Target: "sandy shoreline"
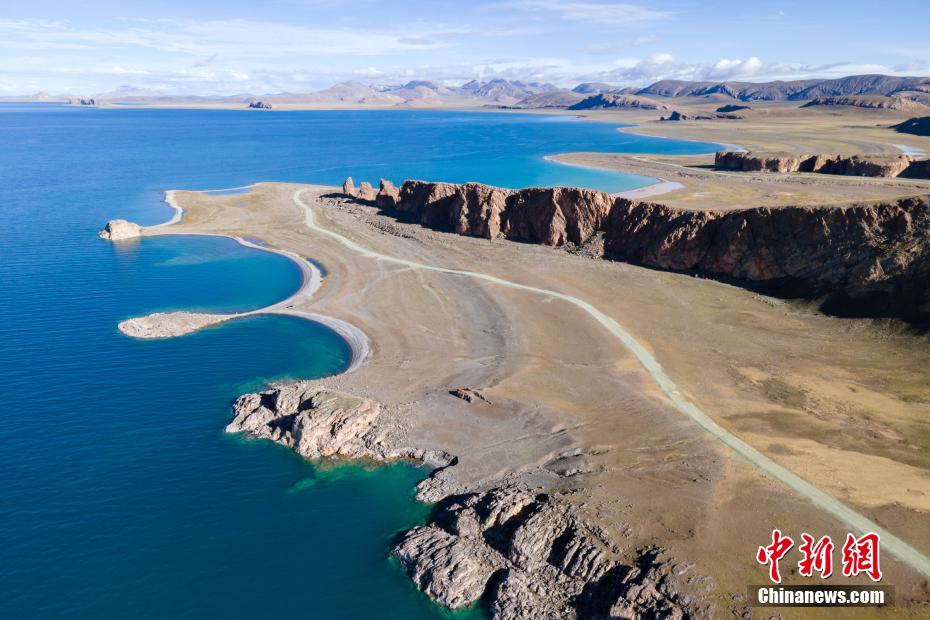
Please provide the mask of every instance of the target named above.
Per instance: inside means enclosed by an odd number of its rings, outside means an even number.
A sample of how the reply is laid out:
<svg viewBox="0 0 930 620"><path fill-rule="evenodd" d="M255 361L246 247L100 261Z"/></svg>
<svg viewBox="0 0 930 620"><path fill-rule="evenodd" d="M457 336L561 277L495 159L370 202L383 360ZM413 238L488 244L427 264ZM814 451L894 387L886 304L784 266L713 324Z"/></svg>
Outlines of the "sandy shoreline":
<svg viewBox="0 0 930 620"><path fill-rule="evenodd" d="M655 196L682 189L686 186L682 183L663 180L657 178L657 182L640 188L612 194L614 196L631 200L638 200L643 198Z"/></svg>
<svg viewBox="0 0 930 620"><path fill-rule="evenodd" d="M174 200L186 210L183 221L167 235L192 232L261 239L298 258L311 251L329 270L328 284L309 297L284 299L276 305L312 319L335 317L372 338L366 361L355 371L310 383L383 402L387 417L403 427L405 445L455 454L459 462L443 470L444 493L481 491L507 480L558 491L571 490L590 514L621 545L659 545L715 577L723 593L743 590L754 573L754 547L771 532L773 514L782 527L845 536L839 522L884 523L886 514L847 490L857 483L837 473L812 473L804 467L841 455L847 464L851 453L820 443L814 453L806 430L803 442L779 427L770 430L764 416L774 408L787 412L783 385L824 377L822 382L797 388L841 402L866 395L843 411L880 401L882 393L857 382L848 389L843 378L864 359L900 360L899 343L894 355L874 347L892 347L851 332L835 319L797 314L743 290L709 281L575 256L547 248L449 235L394 220L369 205L334 196L331 188L286 184L257 184L243 205L242 197L178 192ZM694 421L684 417L641 360L655 360L667 377L673 378L672 395L705 411L712 429L720 427L786 471L791 482L810 480L841 503L827 507L840 521L775 481L782 476L761 476L747 459L730 455ZM899 495L881 476L874 483L897 507L893 531L907 533L902 555L917 546L910 563L921 565L923 522L906 511L920 498ZM561 303L562 296L583 301L620 325L646 357L639 357L606 333L582 306ZM316 223L372 253L369 257L349 250L336 238L304 226L305 215L292 199L296 190L312 209ZM897 541L888 536L887 569L903 592L914 580L914 573L893 560ZM467 402L449 393L462 387L482 393L484 401ZM870 473L897 476L899 466L886 459ZM867 429L854 427L835 436L856 438ZM895 415L917 415L918 404ZM468 273L486 274L491 280L476 279ZM919 487L913 468L906 473Z"/></svg>
<svg viewBox="0 0 930 620"><path fill-rule="evenodd" d="M307 259L292 252L257 244L240 236L201 232L184 232L166 231L167 227L182 223L183 210L175 199L175 190L168 190L165 201L176 211L168 221L141 229L143 236L175 235L210 236L231 238L244 247L275 254L286 258L299 267L302 280L297 290L285 299L265 307L245 312L228 314L206 314L182 312L149 315L153 320L147 322L146 317L137 317L120 323L120 330L126 335L145 338L174 337L205 327L240 318L264 314L272 314L292 316L319 323L335 331L347 344L351 351L351 361L342 373L352 373L370 356L370 344L366 335L357 327L341 320L316 313L295 310L295 306L309 301L322 285L323 276L319 268Z"/></svg>

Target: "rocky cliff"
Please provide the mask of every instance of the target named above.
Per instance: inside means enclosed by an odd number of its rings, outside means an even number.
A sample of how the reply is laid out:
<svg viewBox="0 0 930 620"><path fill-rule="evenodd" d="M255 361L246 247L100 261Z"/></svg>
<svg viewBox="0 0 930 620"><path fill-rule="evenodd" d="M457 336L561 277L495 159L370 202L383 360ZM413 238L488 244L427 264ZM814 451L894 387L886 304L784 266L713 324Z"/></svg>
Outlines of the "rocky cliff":
<svg viewBox="0 0 930 620"><path fill-rule="evenodd" d="M715 168L719 170L750 172L777 172L781 173L802 172L851 176L885 177L930 178L928 174L928 160L918 160L907 155L891 156L844 156L820 154L816 155L722 151L715 154Z"/></svg>
<svg viewBox="0 0 930 620"><path fill-rule="evenodd" d="M378 461L397 459L410 459L438 468L445 467L454 461L453 457L443 451L412 448L403 445L401 428L383 415L382 406L378 403L365 398L326 389L307 383L297 382L262 392L243 395L234 404L234 418L226 428L226 432L235 433L243 432L255 437L270 439L291 449L308 459L344 459Z"/></svg>
<svg viewBox="0 0 930 620"><path fill-rule="evenodd" d="M379 199L381 208L430 228L491 239L504 238L553 246L583 246L600 256L662 269L703 274L743 284L778 296L820 299L826 312L859 316L890 316L918 322L930 322L930 195L883 203L827 207L750 208L726 211L691 211L613 197L602 192L572 188L509 190L474 184L458 185L407 180L396 196Z"/></svg>
<svg viewBox="0 0 930 620"><path fill-rule="evenodd" d="M620 108L633 109L656 110L667 110L668 106L655 100L644 97L626 94L614 93L599 93L588 97L568 107L569 110L603 109Z"/></svg>
<svg viewBox="0 0 930 620"><path fill-rule="evenodd" d="M559 496L509 486L450 498L439 504L428 524L410 530L402 536L392 551L419 588L446 607L457 610L483 599L495 620L513 620L529 618L683 618L687 615L675 590L672 565L659 560L661 551L653 549L634 551L623 560L619 559L623 551L600 537L598 529L585 521L574 506Z"/></svg>
<svg viewBox="0 0 930 620"><path fill-rule="evenodd" d="M421 462L434 469L433 475L418 487L420 499L439 502L428 523L401 534L391 551L420 589L442 605L456 610L484 599L494 620L533 618L650 617L683 618L697 612L710 613L710 604L680 593L678 578L692 568L690 564L673 565L659 549L622 549L607 538L603 531L585 519L581 507L558 494L547 494L510 484L480 492L453 495L437 481L457 460L443 451L404 447L404 431L381 404L370 399L328 389L312 382L298 382L239 397L234 406L235 417L225 430L275 441L310 459L356 459L379 461L402 458Z"/></svg>
<svg viewBox="0 0 930 620"><path fill-rule="evenodd" d="M927 107L911 99L898 95L891 96L871 95L853 95L849 96L823 97L816 98L801 106L802 108L817 107L849 106L870 109L878 109L912 111L927 110Z"/></svg>
<svg viewBox="0 0 930 620"><path fill-rule="evenodd" d="M612 197L602 192L576 188L537 188L515 191L471 183L462 185L408 181L403 184L393 208L387 200L388 208L427 227L443 230L450 230L458 234L491 238L503 237L516 240L558 246L569 243L581 245L595 233L609 213L614 201Z"/></svg>

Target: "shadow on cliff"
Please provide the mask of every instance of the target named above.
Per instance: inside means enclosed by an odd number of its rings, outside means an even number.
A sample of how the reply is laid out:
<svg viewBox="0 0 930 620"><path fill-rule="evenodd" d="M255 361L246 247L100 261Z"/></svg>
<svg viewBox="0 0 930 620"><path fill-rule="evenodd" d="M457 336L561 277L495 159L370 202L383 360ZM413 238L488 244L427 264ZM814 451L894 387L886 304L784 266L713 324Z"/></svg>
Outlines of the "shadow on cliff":
<svg viewBox="0 0 930 620"><path fill-rule="evenodd" d="M930 330L930 198L923 196L901 199L893 203L814 208L810 207L756 208L715 212L681 211L659 204L618 199L599 215L591 203L606 195L588 190L569 190L557 200L546 194L555 190L501 190L472 184L461 186L408 181L391 201L351 199L356 203L376 207L379 214L398 222L418 225L435 231L484 238L501 236L514 243L553 245L560 249L656 270L701 277L792 302L839 318L892 320L903 323L897 329L885 324L883 329L925 336ZM488 222L495 209L500 232L490 232ZM519 203L514 197L531 193L534 202ZM604 245L586 247L597 237ZM335 193L328 197L345 200L346 195ZM440 187L442 191L431 195L430 187ZM500 192L496 206L491 192Z"/></svg>

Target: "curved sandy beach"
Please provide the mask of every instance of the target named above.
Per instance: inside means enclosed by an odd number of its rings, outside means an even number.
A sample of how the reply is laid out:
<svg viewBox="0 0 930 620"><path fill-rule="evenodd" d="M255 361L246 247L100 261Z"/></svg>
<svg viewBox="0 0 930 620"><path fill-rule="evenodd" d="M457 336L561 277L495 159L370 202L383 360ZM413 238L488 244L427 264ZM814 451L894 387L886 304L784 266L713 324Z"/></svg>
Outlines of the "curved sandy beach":
<svg viewBox="0 0 930 620"><path fill-rule="evenodd" d="M145 338L176 337L199 329L235 319L263 314L273 314L293 316L319 323L333 330L345 340L351 351L351 360L343 372L347 373L355 371L371 353L367 336L358 328L344 321L316 313L296 310L294 306L307 302L322 286L322 274L319 268L305 258L293 252L280 250L255 243L240 236L201 232L176 232L168 228L182 222L183 210L174 197L175 189L166 193L166 201L176 212L167 222L143 228L142 236L176 235L215 236L231 238L244 247L283 256L295 264L301 272L301 283L297 290L285 299L265 307L241 313L225 314L208 314L183 312L161 313L129 319L118 324L120 331L129 336Z"/></svg>

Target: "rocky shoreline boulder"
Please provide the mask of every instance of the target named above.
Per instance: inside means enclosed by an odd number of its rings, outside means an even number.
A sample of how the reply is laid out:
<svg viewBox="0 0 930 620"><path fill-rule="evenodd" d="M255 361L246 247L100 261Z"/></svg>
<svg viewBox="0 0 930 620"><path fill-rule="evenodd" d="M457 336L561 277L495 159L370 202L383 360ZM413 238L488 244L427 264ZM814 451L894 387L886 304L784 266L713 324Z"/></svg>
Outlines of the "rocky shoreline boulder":
<svg viewBox="0 0 930 620"><path fill-rule="evenodd" d="M97 233L100 238L112 241L117 241L136 238L140 237L142 229L139 225L122 219L109 220L104 228Z"/></svg>

